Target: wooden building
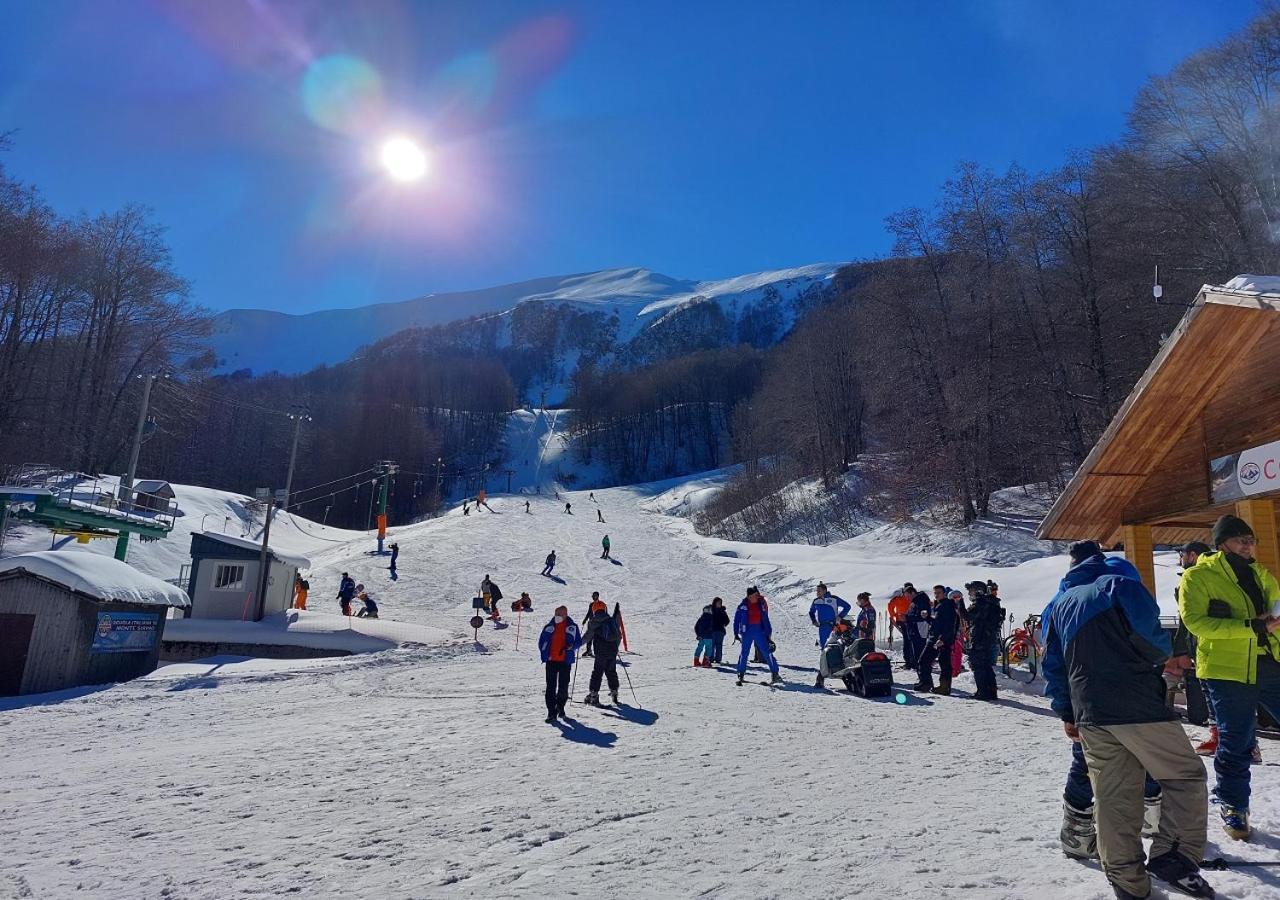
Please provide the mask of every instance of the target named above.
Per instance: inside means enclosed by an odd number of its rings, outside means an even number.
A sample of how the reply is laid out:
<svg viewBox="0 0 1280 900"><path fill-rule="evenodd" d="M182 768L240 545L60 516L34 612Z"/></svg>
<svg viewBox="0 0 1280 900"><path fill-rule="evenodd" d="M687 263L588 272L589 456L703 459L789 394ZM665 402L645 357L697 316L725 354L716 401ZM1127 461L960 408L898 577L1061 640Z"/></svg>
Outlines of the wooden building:
<svg viewBox="0 0 1280 900"><path fill-rule="evenodd" d="M102 684L130 679L156 669L164 625L170 607L184 608L190 604L184 591L111 558L86 550L38 551L0 560L0 696L46 692L84 685Z"/></svg>
<svg viewBox="0 0 1280 900"><path fill-rule="evenodd" d="M176 495L171 485L166 481L155 479L143 479L134 483L133 507L162 513L169 512L176 504Z"/></svg>
<svg viewBox="0 0 1280 900"><path fill-rule="evenodd" d="M192 601L190 617L256 621L262 618L292 608L295 578L299 570L309 568L309 559L268 547L268 574L266 595L260 600L258 596L261 568L261 543L212 532L192 534L190 554L192 559L187 589Z"/></svg>
<svg viewBox="0 0 1280 900"><path fill-rule="evenodd" d="M1153 546L1209 539L1211 526L1222 513L1233 513L1250 523L1258 538L1257 559L1280 577L1280 550L1276 528L1276 502L1280 497L1280 278L1240 276L1222 287L1204 286L1038 529L1040 538L1060 540L1095 539L1107 547L1120 542L1154 594Z"/></svg>

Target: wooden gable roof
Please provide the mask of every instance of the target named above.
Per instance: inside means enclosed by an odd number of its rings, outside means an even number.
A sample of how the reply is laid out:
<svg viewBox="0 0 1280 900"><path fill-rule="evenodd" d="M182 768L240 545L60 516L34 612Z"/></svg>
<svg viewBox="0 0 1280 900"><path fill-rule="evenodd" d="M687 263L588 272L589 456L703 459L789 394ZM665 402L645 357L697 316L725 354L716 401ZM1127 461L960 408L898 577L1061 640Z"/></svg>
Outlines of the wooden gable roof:
<svg viewBox="0 0 1280 900"><path fill-rule="evenodd" d="M1209 493L1208 460L1280 438L1280 294L1206 286L1167 340L1040 526L1037 534L1045 539L1119 541L1122 525L1151 524L1157 544L1205 538L1212 522L1232 505L1214 506Z"/></svg>

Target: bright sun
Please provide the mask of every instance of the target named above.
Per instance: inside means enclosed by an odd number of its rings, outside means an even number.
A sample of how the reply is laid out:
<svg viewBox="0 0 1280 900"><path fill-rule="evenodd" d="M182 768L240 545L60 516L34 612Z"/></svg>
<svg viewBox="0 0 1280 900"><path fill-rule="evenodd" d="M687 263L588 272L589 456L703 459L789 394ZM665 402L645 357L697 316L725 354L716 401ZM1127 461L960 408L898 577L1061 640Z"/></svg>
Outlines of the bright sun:
<svg viewBox="0 0 1280 900"><path fill-rule="evenodd" d="M380 161L390 176L398 181L409 182L420 180L426 173L428 168L428 159L422 147L409 137L397 136L388 139L382 144L380 152Z"/></svg>

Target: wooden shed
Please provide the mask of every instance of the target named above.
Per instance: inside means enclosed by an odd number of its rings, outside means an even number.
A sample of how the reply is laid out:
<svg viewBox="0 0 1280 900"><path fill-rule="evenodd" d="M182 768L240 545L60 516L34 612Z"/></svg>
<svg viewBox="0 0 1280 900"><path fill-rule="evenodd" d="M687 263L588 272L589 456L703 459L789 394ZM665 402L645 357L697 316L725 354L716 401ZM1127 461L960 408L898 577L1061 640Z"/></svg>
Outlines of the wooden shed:
<svg viewBox="0 0 1280 900"><path fill-rule="evenodd" d="M164 626L170 607L184 608L190 604L184 591L118 561L89 551L65 550L28 553L0 560L0 696L46 692L79 686L128 680L156 669Z"/></svg>
<svg viewBox="0 0 1280 900"><path fill-rule="evenodd" d="M166 481L155 479L144 479L135 482L133 486L133 504L135 508L146 509L162 513L170 512L176 506L176 495L171 485Z"/></svg>
<svg viewBox="0 0 1280 900"><path fill-rule="evenodd" d="M1209 539L1211 526L1221 514L1232 512L1250 523L1258 538L1257 559L1280 576L1280 550L1276 530L1276 502L1280 495L1280 277L1240 276L1222 287L1204 286L1038 529L1040 538L1060 540L1096 540L1105 545L1121 544L1154 593L1153 546Z"/></svg>

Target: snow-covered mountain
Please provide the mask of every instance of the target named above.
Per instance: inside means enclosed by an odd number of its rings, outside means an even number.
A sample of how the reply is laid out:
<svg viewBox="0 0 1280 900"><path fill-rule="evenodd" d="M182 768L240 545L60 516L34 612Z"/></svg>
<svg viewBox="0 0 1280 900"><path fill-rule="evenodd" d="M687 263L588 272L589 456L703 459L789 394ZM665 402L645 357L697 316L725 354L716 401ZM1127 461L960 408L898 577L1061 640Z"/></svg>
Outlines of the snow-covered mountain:
<svg viewBox="0 0 1280 900"><path fill-rule="evenodd" d="M598 314L601 321L618 323L609 335L618 346L635 341L646 331L679 328L683 312L696 308L712 313L750 343L768 344L784 335L803 311L816 300L842 264L817 264L795 268L756 273L718 281L696 281L672 278L646 269L630 268L545 278L471 291L427 295L404 301L296 315L261 309L232 309L216 315L211 341L222 372L243 369L297 373L347 359L356 349L408 329L446 325L477 317L510 317L519 306L527 318L531 306ZM502 331L509 342L511 330L509 320Z"/></svg>

